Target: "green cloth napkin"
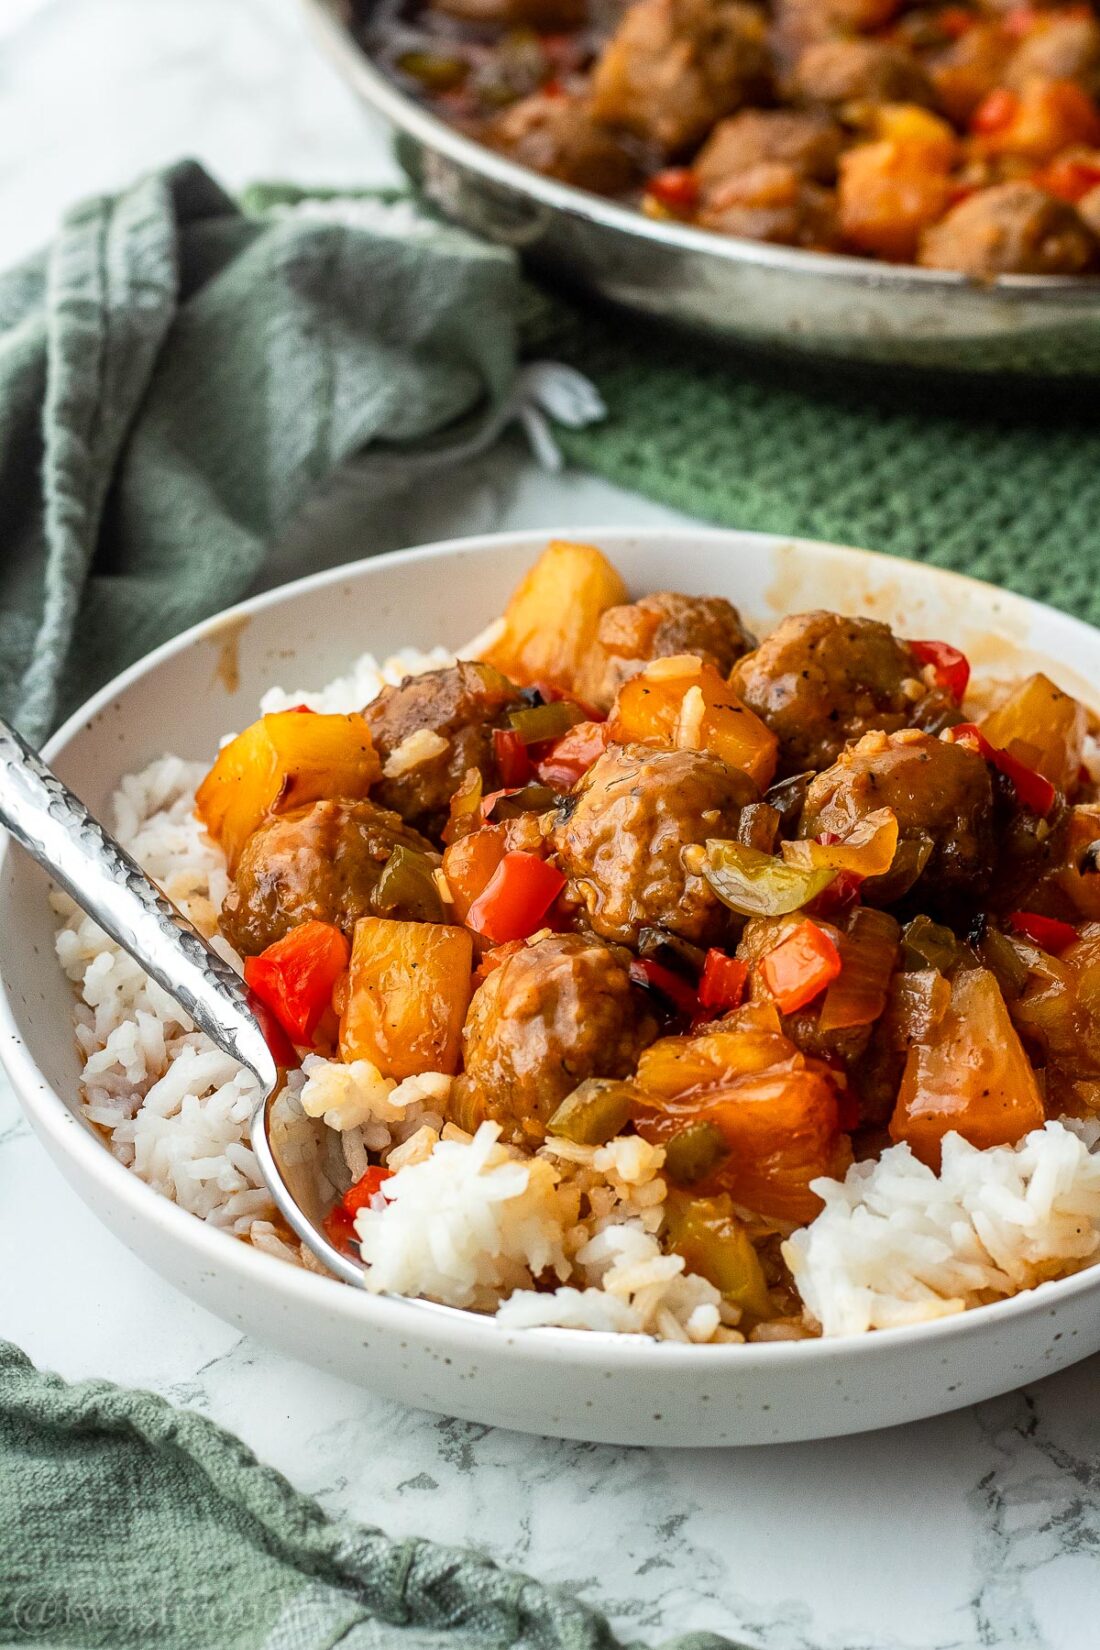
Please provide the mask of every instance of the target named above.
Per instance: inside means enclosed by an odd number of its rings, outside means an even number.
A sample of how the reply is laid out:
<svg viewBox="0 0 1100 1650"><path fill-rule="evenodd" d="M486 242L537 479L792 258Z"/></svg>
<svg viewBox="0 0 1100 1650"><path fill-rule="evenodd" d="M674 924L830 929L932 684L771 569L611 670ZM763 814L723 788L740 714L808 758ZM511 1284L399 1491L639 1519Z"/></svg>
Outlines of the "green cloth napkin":
<svg viewBox="0 0 1100 1650"><path fill-rule="evenodd" d="M274 540L309 495L352 454L370 454L360 480L390 483L471 451L497 433L515 378L520 281L513 256L439 224L426 236L314 214L247 216L197 165L185 162L114 197L91 200L68 215L51 250L0 280L0 500L5 528L0 568L0 709L36 738L112 673L188 625L248 593Z"/></svg>
<svg viewBox="0 0 1100 1650"><path fill-rule="evenodd" d="M98 1380L72 1386L35 1370L17 1349L0 1341L0 1641L99 1650L253 1650L462 1650L613 1650L619 1643L603 1616L563 1590L551 1589L475 1554L415 1539L395 1542L376 1529L332 1519L235 1439L195 1413L174 1409L151 1392L127 1391ZM669 1641L664 1650L735 1650L732 1640L694 1632Z"/></svg>

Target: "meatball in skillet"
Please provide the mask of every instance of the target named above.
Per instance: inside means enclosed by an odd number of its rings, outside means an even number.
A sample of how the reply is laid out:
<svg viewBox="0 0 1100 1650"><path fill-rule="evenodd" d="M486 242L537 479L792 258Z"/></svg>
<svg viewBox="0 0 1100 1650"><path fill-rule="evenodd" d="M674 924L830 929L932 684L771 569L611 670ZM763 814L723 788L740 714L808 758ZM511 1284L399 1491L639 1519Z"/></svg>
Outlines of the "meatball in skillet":
<svg viewBox="0 0 1100 1650"><path fill-rule="evenodd" d="M756 644L745 629L736 608L724 598L691 596L673 592L657 592L632 603L609 608L600 617L595 650L578 686L582 698L604 710L609 709L619 687L653 659L683 654L695 655L727 677L735 661Z"/></svg>
<svg viewBox="0 0 1100 1650"><path fill-rule="evenodd" d="M824 111L745 110L716 125L694 162L693 171L704 198L717 187L761 164L774 163L793 167L802 177L824 184L834 182L844 139L840 125Z"/></svg>
<svg viewBox="0 0 1100 1650"><path fill-rule="evenodd" d="M464 1031L464 1072L457 1082L452 1112L462 1126L472 1129L485 1119L500 1123L507 1140L536 1146L545 1136L545 1125L561 1101L581 1082L591 1077L620 1078L632 1074L642 1049L657 1035L657 1023L647 1010L645 994L629 982L629 953L588 936L565 934L548 936L513 954L491 973L472 999Z"/></svg>
<svg viewBox="0 0 1100 1650"><path fill-rule="evenodd" d="M755 651L737 662L730 680L736 694L773 730L780 742L780 777L828 767L848 742L876 728L891 732L912 725L936 731L962 720L954 701L940 689L927 687L919 664L906 644L880 621L818 611L786 617Z"/></svg>
<svg viewBox="0 0 1100 1650"><path fill-rule="evenodd" d="M890 808L897 817L899 829L898 875L909 861L909 885L917 889L923 903L957 914L958 904L976 901L989 888L994 864L994 797L989 771L983 758L963 745L950 743L918 730L908 729L893 734L871 733L842 753L836 764L818 775L810 785L799 829L804 839L830 833L846 838L859 822L878 809ZM893 871L881 879L869 879L863 886L863 896L868 904L886 903L907 891ZM919 858L901 853L906 843L922 846ZM910 879L928 854L915 882Z"/></svg>
<svg viewBox="0 0 1100 1650"><path fill-rule="evenodd" d="M1083 273L1097 266L1098 241L1075 208L1027 182L1010 182L980 190L953 207L940 221L925 231L921 240L918 261L926 267L954 270L977 277L1004 274L1054 275Z"/></svg>
<svg viewBox="0 0 1100 1650"><path fill-rule="evenodd" d="M851 104L910 103L932 107L936 102L935 91L928 73L914 55L903 48L878 41L834 38L809 46L798 59L793 75L793 91L797 100L842 111Z"/></svg>
<svg viewBox="0 0 1100 1650"><path fill-rule="evenodd" d="M480 663L460 662L454 666L409 677L396 687L386 687L363 711L383 767L383 778L373 790L380 803L427 832L437 831L446 820L451 799L469 768L477 768L492 786L497 780L492 737L493 728L506 725L507 710L521 703L520 690L492 666ZM429 734L424 756L416 750L416 735Z"/></svg>
<svg viewBox="0 0 1100 1650"><path fill-rule="evenodd" d="M534 93L506 110L491 124L485 135L486 143L518 162L559 181L601 194L616 195L630 188L637 181L638 165L617 135L593 119L587 99Z"/></svg>
<svg viewBox="0 0 1100 1650"><path fill-rule="evenodd" d="M232 944L243 955L257 954L304 920L322 920L338 926L350 937L357 919L372 912L371 900L387 859L397 846L432 854L432 845L397 814L368 801L323 800L268 819L249 838L240 857L234 883L222 907L221 928Z"/></svg>
<svg viewBox="0 0 1100 1650"><path fill-rule="evenodd" d="M624 944L636 944L643 929L653 928L699 944L717 938L726 930L730 915L702 876L684 868L684 848L709 839L735 836L742 808L760 798L751 780L708 752L632 745L611 748L595 763L553 830L549 842L569 880L564 899L576 908L578 919L604 938Z"/></svg>
<svg viewBox="0 0 1100 1650"><path fill-rule="evenodd" d="M705 137L715 121L768 90L769 76L766 17L761 10L740 0L639 0L628 7L595 67L592 84L592 112L598 121L630 132L662 154L672 157L684 153Z"/></svg>

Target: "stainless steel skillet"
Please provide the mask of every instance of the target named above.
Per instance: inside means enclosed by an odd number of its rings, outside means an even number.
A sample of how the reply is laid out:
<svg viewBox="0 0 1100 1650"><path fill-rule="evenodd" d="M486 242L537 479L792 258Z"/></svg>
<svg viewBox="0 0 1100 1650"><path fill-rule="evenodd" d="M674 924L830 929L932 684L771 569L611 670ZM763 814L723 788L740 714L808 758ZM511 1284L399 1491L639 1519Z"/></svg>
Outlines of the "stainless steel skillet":
<svg viewBox="0 0 1100 1650"><path fill-rule="evenodd" d="M1079 378L1100 374L1100 277L1004 277L982 283L954 274L727 238L679 224L665 223L519 167L455 131L403 93L371 62L352 33L347 0L303 0L322 45L359 95L396 130L401 163L443 213L495 242L515 247L537 269L639 316L638 348L645 349L646 319L670 323L724 342L804 356L955 374L1001 374Z"/></svg>

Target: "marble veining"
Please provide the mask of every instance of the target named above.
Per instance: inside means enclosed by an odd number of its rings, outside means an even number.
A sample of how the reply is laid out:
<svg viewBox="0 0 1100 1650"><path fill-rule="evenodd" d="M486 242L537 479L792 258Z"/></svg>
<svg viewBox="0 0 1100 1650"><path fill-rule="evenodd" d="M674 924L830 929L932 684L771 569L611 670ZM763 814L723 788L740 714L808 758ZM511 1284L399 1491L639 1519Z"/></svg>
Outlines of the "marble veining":
<svg viewBox="0 0 1100 1650"><path fill-rule="evenodd" d="M232 1429L330 1510L402 1534L473 1544L499 1561L574 1588L609 1611L620 1634L655 1643L671 1633L707 1627L766 1650L1092 1650L1100 1641L1100 1427L1095 1400L1100 1358L973 1410L866 1437L743 1451L640 1451L537 1439L404 1409L268 1350L172 1291L94 1221L38 1146L0 1076L0 1332L70 1379L94 1374L150 1387ZM384 138L312 47L295 0L5 0L0 16L0 263L41 242L65 204L182 153L198 154L231 187L260 176L352 184L393 176ZM309 564L461 532L613 521L622 524L682 519L587 476L541 474L516 437L424 495L392 497L341 515L312 512L272 561L270 583L301 569L305 535L314 534Z"/></svg>

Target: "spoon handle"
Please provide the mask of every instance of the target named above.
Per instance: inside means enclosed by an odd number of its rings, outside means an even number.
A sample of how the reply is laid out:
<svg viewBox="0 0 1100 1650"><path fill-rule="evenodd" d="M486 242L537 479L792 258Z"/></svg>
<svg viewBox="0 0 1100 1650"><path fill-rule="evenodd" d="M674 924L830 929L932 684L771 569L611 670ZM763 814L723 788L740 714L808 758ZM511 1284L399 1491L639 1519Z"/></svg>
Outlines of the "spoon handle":
<svg viewBox="0 0 1100 1650"><path fill-rule="evenodd" d="M0 822L61 888L171 996L219 1048L250 1070L268 1094L277 1084L277 1068L248 1000L240 975L210 948L201 935L12 727L0 717Z"/></svg>

